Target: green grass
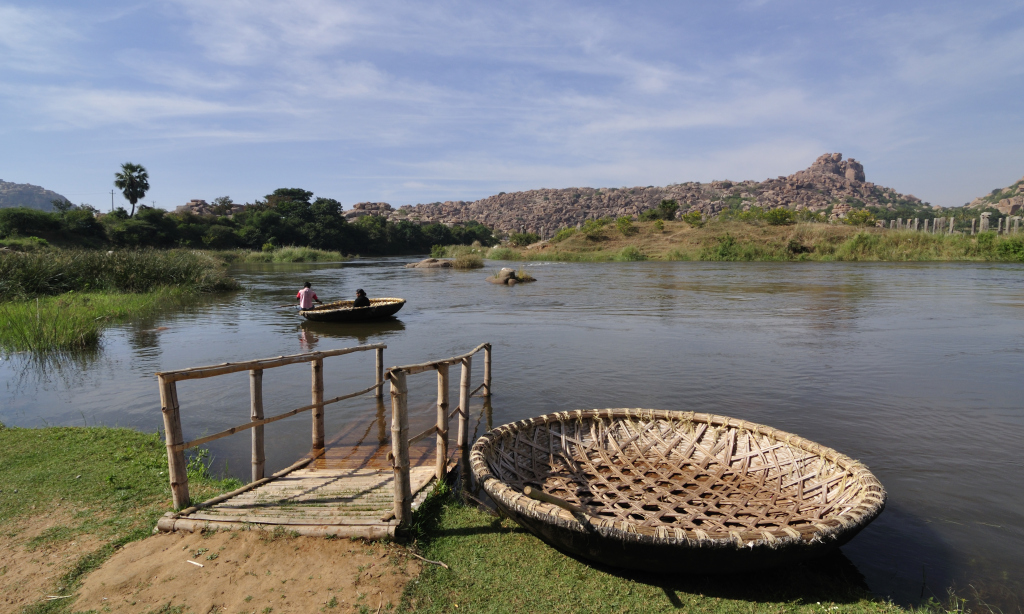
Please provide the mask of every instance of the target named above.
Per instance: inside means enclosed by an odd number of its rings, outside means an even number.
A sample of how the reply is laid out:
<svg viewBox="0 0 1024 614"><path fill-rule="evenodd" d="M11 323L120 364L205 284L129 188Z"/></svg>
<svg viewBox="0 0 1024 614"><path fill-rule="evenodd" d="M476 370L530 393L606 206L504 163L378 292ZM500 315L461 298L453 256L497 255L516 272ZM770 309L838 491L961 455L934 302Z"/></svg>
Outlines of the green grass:
<svg viewBox="0 0 1024 614"><path fill-rule="evenodd" d="M80 293L72 292L55 297L51 296L0 303L0 351L11 352L72 351L96 347L99 343L101 330L107 324L142 317L188 298L187 294L179 289L163 287L151 292L136 294L125 294L96 292Z"/></svg>
<svg viewBox="0 0 1024 614"><path fill-rule="evenodd" d="M189 292L203 292L236 289L239 284L224 274L224 264L200 252L185 250L128 250L108 251L65 249L39 249L28 252L0 252L0 301L6 301L66 293L72 291L110 291L132 293L148 292L162 286L173 286Z"/></svg>
<svg viewBox="0 0 1024 614"><path fill-rule="evenodd" d="M172 508L167 475L166 449L160 435L142 433L129 429L96 427L88 428L58 427L38 429L5 428L0 424L0 530L17 538L20 518L54 507L67 510L69 519L66 524L52 527L41 536L21 542L26 548L35 549L51 542L73 540L82 535L94 536L102 542L101 548L78 559L67 574L53 581L53 594L71 594L86 574L97 567L123 545L148 536L159 517ZM190 492L196 501L238 487L237 480L212 480L206 471L190 472ZM65 612L71 607L66 600L37 603L25 611L33 614Z"/></svg>
<svg viewBox="0 0 1024 614"><path fill-rule="evenodd" d="M588 565L554 550L509 520L500 520L443 495L432 497L422 508L413 527L424 557L445 562L450 570L426 564L418 582L407 586L399 612L446 613L550 612L597 613L621 612L640 613L677 612L806 614L855 613L902 613L901 608L872 598L856 569L841 557L835 556L773 572L723 576L689 576L634 573Z"/></svg>
<svg viewBox="0 0 1024 614"><path fill-rule="evenodd" d="M226 250L209 252L210 256L232 263L291 263L314 262L341 262L351 259L340 252L321 250L308 247L298 247L288 246L274 249L270 251Z"/></svg>

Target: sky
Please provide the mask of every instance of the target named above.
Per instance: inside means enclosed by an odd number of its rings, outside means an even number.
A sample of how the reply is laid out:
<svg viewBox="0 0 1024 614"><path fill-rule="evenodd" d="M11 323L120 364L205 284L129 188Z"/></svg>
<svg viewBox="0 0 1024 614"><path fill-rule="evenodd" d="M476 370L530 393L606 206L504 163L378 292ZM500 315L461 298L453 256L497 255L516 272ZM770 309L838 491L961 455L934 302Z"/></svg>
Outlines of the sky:
<svg viewBox="0 0 1024 614"><path fill-rule="evenodd" d="M302 188L349 205L363 201L401 204L482 198L492 194L537 188L655 186L688 181L765 179L805 169L821 153L838 152L863 162L868 180L943 206L957 206L1024 176L1024 1L737 1L564 2L556 0L411 2L306 0L0 1L0 180L44 186L78 202L109 210L114 173L128 160L148 168L151 190L141 202L170 210L194 198L251 202L281 187Z"/></svg>

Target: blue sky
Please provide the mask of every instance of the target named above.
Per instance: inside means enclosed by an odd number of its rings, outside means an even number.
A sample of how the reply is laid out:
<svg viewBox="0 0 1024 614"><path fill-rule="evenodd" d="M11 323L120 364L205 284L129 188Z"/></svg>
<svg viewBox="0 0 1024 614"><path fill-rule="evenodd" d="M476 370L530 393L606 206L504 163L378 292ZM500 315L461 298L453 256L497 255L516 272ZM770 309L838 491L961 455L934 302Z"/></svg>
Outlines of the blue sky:
<svg viewBox="0 0 1024 614"><path fill-rule="evenodd" d="M75 201L109 209L113 174L125 160L146 165L153 189L143 202L170 209L190 199L230 195L237 202L252 201L279 187L301 187L349 205L368 200L401 204L484 197L502 191L579 186L616 187L720 179L764 179L801 170L822 153L839 151L864 163L868 179L943 206L955 206L1022 177L1024 164L1024 2L810 2L765 0L744 2L354 2L320 0L14 1L0 0L0 179L45 186Z"/></svg>

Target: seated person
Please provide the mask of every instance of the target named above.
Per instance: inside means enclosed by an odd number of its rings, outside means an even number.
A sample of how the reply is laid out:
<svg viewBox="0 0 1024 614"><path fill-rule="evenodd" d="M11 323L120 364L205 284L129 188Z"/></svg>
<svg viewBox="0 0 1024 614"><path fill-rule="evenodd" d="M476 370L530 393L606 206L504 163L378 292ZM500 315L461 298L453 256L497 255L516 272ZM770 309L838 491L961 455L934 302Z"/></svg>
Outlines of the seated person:
<svg viewBox="0 0 1024 614"><path fill-rule="evenodd" d="M354 308L363 307L367 307L371 305L370 301L367 297L363 289L356 289L356 298L353 305Z"/></svg>

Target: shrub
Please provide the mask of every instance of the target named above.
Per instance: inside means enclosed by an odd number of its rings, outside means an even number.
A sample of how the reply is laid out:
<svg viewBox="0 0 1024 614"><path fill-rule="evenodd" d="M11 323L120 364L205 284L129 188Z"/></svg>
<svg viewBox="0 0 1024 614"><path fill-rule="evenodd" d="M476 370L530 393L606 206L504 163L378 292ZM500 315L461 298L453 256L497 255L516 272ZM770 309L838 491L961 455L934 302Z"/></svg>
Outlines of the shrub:
<svg viewBox="0 0 1024 614"><path fill-rule="evenodd" d="M625 236L629 236L636 233L636 228L633 226L631 217L623 216L616 219L616 226L620 233Z"/></svg>
<svg viewBox="0 0 1024 614"><path fill-rule="evenodd" d="M464 252L458 254L454 259L453 268L460 269L469 269L484 268L483 257L477 253L472 253Z"/></svg>
<svg viewBox="0 0 1024 614"><path fill-rule="evenodd" d="M1024 239L1014 237L1004 240L998 243L996 250L999 255L1002 259L1011 260L1024 261Z"/></svg>
<svg viewBox="0 0 1024 614"><path fill-rule="evenodd" d="M518 233L511 233L509 237L509 244L515 247L524 247L539 241L540 237L536 233L524 232Z"/></svg>
<svg viewBox="0 0 1024 614"><path fill-rule="evenodd" d="M795 223L795 219L794 212L784 207L778 207L770 210L764 213L764 220L770 225L787 225Z"/></svg>
<svg viewBox="0 0 1024 614"><path fill-rule="evenodd" d="M499 247L490 248L486 256L487 259L496 260L518 260L522 256L514 250L507 247Z"/></svg>
<svg viewBox="0 0 1024 614"><path fill-rule="evenodd" d="M595 240L599 239L601 237L604 227L611 222L611 218L599 218L587 220L582 226L581 231L588 239Z"/></svg>
<svg viewBox="0 0 1024 614"><path fill-rule="evenodd" d="M842 222L849 225L870 226L874 226L876 222L876 217L871 212L864 209L850 210Z"/></svg>
<svg viewBox="0 0 1024 614"><path fill-rule="evenodd" d="M575 228L561 228L555 235L551 240L552 243L560 242L570 237L576 233L577 229Z"/></svg>
<svg viewBox="0 0 1024 614"><path fill-rule="evenodd" d="M692 227L696 227L698 228L703 226L705 222L700 211L694 211L680 215L681 219Z"/></svg>
<svg viewBox="0 0 1024 614"><path fill-rule="evenodd" d="M647 260L647 256L636 246L626 246L615 257L615 261L642 261Z"/></svg>
<svg viewBox="0 0 1024 614"><path fill-rule="evenodd" d="M664 222L661 220L656 220L653 225L654 229L659 232L662 232L664 229Z"/></svg>

